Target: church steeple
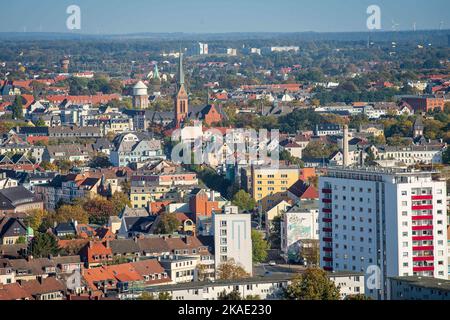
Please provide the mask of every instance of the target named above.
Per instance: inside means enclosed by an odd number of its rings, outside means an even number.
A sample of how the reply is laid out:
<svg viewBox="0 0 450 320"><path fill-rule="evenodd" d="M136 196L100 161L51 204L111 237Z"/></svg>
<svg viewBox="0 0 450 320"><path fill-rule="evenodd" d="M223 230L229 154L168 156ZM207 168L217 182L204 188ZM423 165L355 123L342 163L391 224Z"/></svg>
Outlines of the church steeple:
<svg viewBox="0 0 450 320"><path fill-rule="evenodd" d="M179 58L178 75L178 81L179 89L183 84L184 86L184 78L183 61L183 54L180 49Z"/></svg>
<svg viewBox="0 0 450 320"><path fill-rule="evenodd" d="M175 127L179 128L188 115L188 96L184 81L183 59L183 55L180 49L177 83L178 81L178 92L175 97L175 101L174 105L175 109Z"/></svg>

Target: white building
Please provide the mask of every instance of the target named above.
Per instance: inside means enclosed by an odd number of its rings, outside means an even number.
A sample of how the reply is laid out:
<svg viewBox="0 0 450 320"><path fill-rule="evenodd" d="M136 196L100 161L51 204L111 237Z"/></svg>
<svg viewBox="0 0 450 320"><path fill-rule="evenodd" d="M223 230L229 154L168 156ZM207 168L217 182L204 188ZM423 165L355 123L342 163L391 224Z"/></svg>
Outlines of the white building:
<svg viewBox="0 0 450 320"><path fill-rule="evenodd" d="M274 300L283 298L284 289L290 284L295 274L273 274L263 277L210 282L195 282L172 285L166 285L150 287L145 291L152 293L156 296L160 293L167 293L171 295L173 300L218 300L221 294L225 292L227 294L236 291L240 293L241 297L245 298L249 296L258 296L262 300ZM348 295L364 294L364 275L361 273L337 273L329 274L329 278L340 288L341 299L345 299ZM141 293L126 293L119 295L120 299L132 299L138 297Z"/></svg>
<svg viewBox="0 0 450 320"><path fill-rule="evenodd" d="M389 169L363 168L356 169L330 168L326 176L319 178L320 194L320 209L319 213L321 260L320 264L326 271L354 271L377 275L379 270L379 285L366 289L366 293L376 298L386 299L387 283L388 277L405 276L426 276L447 279L447 258L446 185L445 181L432 180L432 172L423 172L401 169Z"/></svg>
<svg viewBox="0 0 450 320"><path fill-rule="evenodd" d="M295 205L282 214L282 219L280 228L281 240L281 249L287 261L288 260L294 261L297 259L301 245L301 240L318 240L319 238L318 201L304 201Z"/></svg>
<svg viewBox="0 0 450 320"><path fill-rule="evenodd" d="M215 259L216 273L221 263L222 263L232 260L244 268L246 272L252 275L252 251L251 228L251 214L238 214L238 208L233 206L227 206L222 213L213 213L212 220L212 229L214 237L215 253Z"/></svg>

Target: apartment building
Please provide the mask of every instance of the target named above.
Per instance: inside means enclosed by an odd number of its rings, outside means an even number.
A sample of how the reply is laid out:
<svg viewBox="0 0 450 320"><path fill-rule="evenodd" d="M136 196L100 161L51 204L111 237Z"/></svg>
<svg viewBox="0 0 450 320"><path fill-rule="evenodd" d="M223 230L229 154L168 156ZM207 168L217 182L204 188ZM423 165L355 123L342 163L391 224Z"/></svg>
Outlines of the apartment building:
<svg viewBox="0 0 450 320"><path fill-rule="evenodd" d="M251 214L238 214L238 208L233 206L226 206L222 212L214 212L212 216L212 227L214 238L215 263L216 273L221 263L233 260L237 264L243 267L247 273L251 276L253 271L252 264L252 258L251 221Z"/></svg>
<svg viewBox="0 0 450 320"><path fill-rule="evenodd" d="M388 277L405 276L423 276L447 279L447 263L446 181L434 180L431 172L421 172L403 169L355 168L331 168L326 175L319 179L320 191L320 209L319 214L321 258L320 264L326 271L355 271L372 273L374 269L379 271L379 285L367 288L366 293L375 298L382 299L386 298L387 282Z"/></svg>
<svg viewBox="0 0 450 320"><path fill-rule="evenodd" d="M251 168L251 188L250 192L253 198L258 204L263 211L269 209L282 200L289 200L288 193L288 189L292 186L299 180L300 170L297 166L287 166L276 168L257 166Z"/></svg>

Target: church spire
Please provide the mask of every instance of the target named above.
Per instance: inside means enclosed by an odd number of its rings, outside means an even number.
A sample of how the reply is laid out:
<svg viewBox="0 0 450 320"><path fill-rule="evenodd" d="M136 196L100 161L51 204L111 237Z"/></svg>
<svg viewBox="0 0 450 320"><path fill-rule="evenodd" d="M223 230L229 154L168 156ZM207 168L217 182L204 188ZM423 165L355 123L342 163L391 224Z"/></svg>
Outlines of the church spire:
<svg viewBox="0 0 450 320"><path fill-rule="evenodd" d="M180 88L183 84L184 86L184 78L183 61L183 54L180 48L179 59L179 63L178 78L178 82Z"/></svg>

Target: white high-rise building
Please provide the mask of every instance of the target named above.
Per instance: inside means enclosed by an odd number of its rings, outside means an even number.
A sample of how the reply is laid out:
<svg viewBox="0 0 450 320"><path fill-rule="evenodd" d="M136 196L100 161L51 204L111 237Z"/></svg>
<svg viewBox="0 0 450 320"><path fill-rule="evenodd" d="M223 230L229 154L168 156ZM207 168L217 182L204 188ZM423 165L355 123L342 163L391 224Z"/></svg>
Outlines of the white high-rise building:
<svg viewBox="0 0 450 320"><path fill-rule="evenodd" d="M367 272L366 294L381 300L386 298L387 278L397 276L424 276L447 279L448 275L447 244L447 231L446 182L432 179L432 172L421 172L403 169L355 168L331 168L325 176L320 178L320 207L319 216L320 232L321 266L327 271L350 271Z"/></svg>
<svg viewBox="0 0 450 320"><path fill-rule="evenodd" d="M223 212L214 212L212 218L212 229L214 233L215 257L215 266L217 271L220 264L232 260L238 265L242 266L246 272L252 275L252 251L251 228L251 214L238 214L238 208L233 206L226 206Z"/></svg>

